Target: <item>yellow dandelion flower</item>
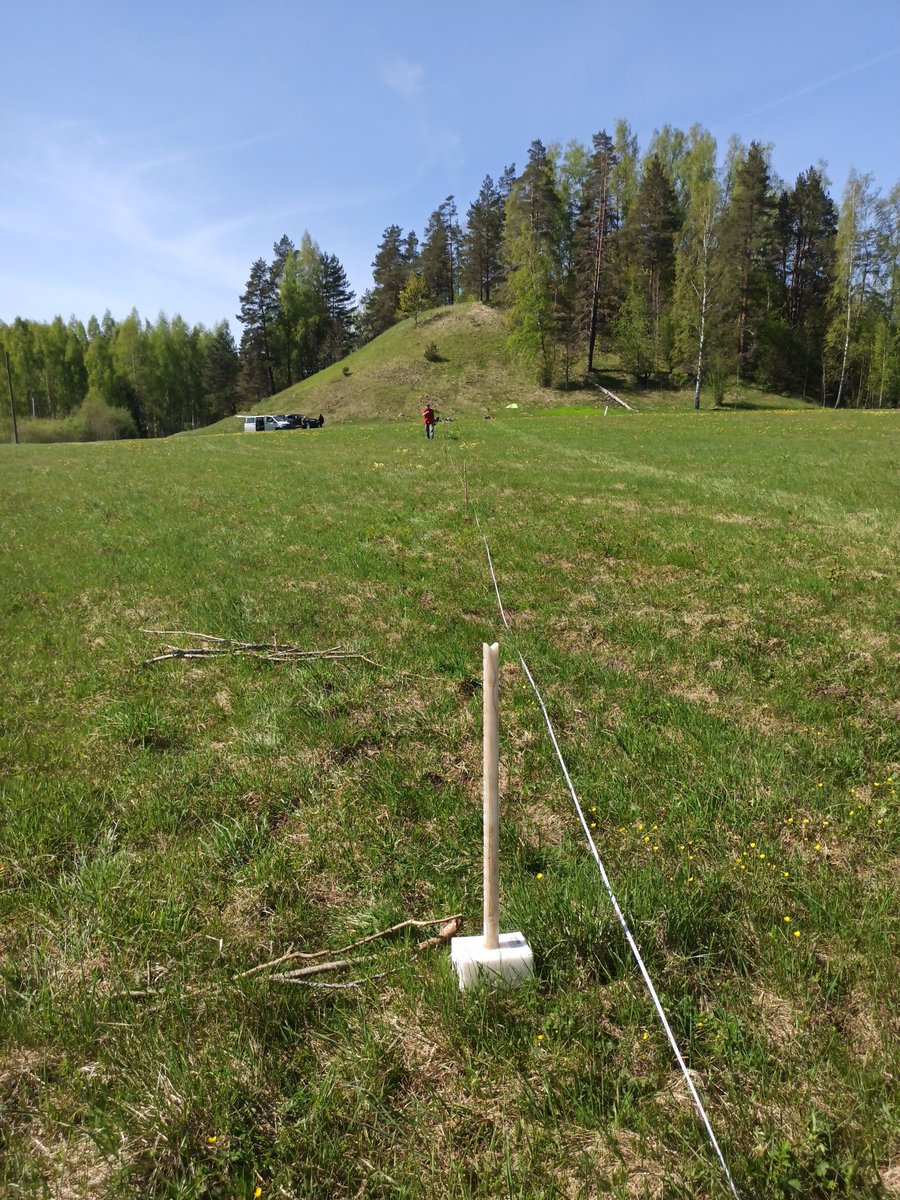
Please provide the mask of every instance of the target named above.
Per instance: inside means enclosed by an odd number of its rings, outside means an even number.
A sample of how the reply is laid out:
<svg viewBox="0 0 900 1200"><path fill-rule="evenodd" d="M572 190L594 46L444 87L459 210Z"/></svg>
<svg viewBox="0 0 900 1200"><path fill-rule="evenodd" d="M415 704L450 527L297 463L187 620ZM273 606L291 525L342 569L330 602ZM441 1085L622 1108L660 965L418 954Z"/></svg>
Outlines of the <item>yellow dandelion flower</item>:
<svg viewBox="0 0 900 1200"><path fill-rule="evenodd" d="M752 840L749 844L750 848L754 848L756 847L756 843L753 841Z"/></svg>
<svg viewBox="0 0 900 1200"><path fill-rule="evenodd" d="M543 879L543 877L544 877L542 872L538 872L535 877L539 880Z"/></svg>
<svg viewBox="0 0 900 1200"><path fill-rule="evenodd" d="M217 1140L217 1136L209 1136L207 1140L209 1145L210 1144L216 1144Z"/></svg>
<svg viewBox="0 0 900 1200"><path fill-rule="evenodd" d="M649 1035L645 1030L642 1035L642 1040L647 1040L649 1036Z"/></svg>
<svg viewBox="0 0 900 1200"><path fill-rule="evenodd" d="M791 922L791 917L786 915L783 919L784 922L789 923Z"/></svg>
<svg viewBox="0 0 900 1200"><path fill-rule="evenodd" d="M796 937L800 937L800 931L798 930L794 930L793 932L793 936Z"/></svg>
<svg viewBox="0 0 900 1200"><path fill-rule="evenodd" d="M254 1200L259 1200L262 1194L262 1188L259 1186L257 1186L254 1192Z"/></svg>
<svg viewBox="0 0 900 1200"><path fill-rule="evenodd" d="M759 853L757 857L761 860L765 859L765 853Z"/></svg>

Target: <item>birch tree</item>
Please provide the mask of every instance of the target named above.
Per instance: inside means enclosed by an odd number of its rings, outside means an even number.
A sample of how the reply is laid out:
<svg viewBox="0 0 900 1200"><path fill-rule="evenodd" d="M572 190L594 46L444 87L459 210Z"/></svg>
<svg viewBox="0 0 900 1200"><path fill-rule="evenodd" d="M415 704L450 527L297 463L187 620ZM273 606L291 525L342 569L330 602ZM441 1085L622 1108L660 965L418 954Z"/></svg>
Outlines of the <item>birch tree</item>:
<svg viewBox="0 0 900 1200"><path fill-rule="evenodd" d="M834 407L840 407L844 399L852 341L860 320L871 279L876 247L875 230L872 218L877 194L873 191L871 174L858 174L852 168L844 192L838 220L835 253L835 278L832 296L833 319L829 334L830 346L840 361Z"/></svg>

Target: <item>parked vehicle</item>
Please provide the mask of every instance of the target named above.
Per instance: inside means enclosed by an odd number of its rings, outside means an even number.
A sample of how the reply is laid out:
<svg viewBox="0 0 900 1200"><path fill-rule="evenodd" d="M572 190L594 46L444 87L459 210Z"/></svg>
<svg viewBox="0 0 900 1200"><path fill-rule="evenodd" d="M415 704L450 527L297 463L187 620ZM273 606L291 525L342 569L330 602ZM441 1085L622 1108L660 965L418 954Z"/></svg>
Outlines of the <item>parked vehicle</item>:
<svg viewBox="0 0 900 1200"><path fill-rule="evenodd" d="M244 421L244 432L256 432L282 430L286 430L300 427L292 423L291 419L284 415L260 414L238 414L239 418Z"/></svg>
<svg viewBox="0 0 900 1200"><path fill-rule="evenodd" d="M244 422L244 432L255 432L319 428L324 425L324 416L320 414L318 418L297 414L276 415L268 414L238 414L238 418Z"/></svg>

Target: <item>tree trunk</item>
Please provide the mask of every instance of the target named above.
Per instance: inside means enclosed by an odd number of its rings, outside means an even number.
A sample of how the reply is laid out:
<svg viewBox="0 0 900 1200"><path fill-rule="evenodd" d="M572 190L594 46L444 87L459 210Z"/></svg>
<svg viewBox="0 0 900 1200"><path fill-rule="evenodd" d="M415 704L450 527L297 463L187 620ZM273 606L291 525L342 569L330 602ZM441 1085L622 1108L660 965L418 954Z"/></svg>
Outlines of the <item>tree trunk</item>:
<svg viewBox="0 0 900 1200"><path fill-rule="evenodd" d="M837 409L840 405L845 379L850 335L851 313L851 303L852 297L851 290L848 285L845 334L841 369L837 394L833 408Z"/></svg>
<svg viewBox="0 0 900 1200"><path fill-rule="evenodd" d="M596 341L596 333L599 298L599 290L602 266L605 237L605 228L607 216L606 184L604 180L598 212L598 224L594 262L589 329L587 363L587 372L588 376L593 370L593 359Z"/></svg>

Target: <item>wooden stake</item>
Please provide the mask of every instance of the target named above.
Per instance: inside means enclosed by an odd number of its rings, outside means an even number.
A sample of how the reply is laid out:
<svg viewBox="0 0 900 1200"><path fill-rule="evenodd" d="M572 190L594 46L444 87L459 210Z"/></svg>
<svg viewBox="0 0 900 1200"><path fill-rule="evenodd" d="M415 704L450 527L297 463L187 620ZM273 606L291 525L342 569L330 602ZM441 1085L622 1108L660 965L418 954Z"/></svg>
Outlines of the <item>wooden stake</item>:
<svg viewBox="0 0 900 1200"><path fill-rule="evenodd" d="M499 643L483 644L483 789L484 813L483 821L484 837L484 948L499 949L499 698L498 677Z"/></svg>

